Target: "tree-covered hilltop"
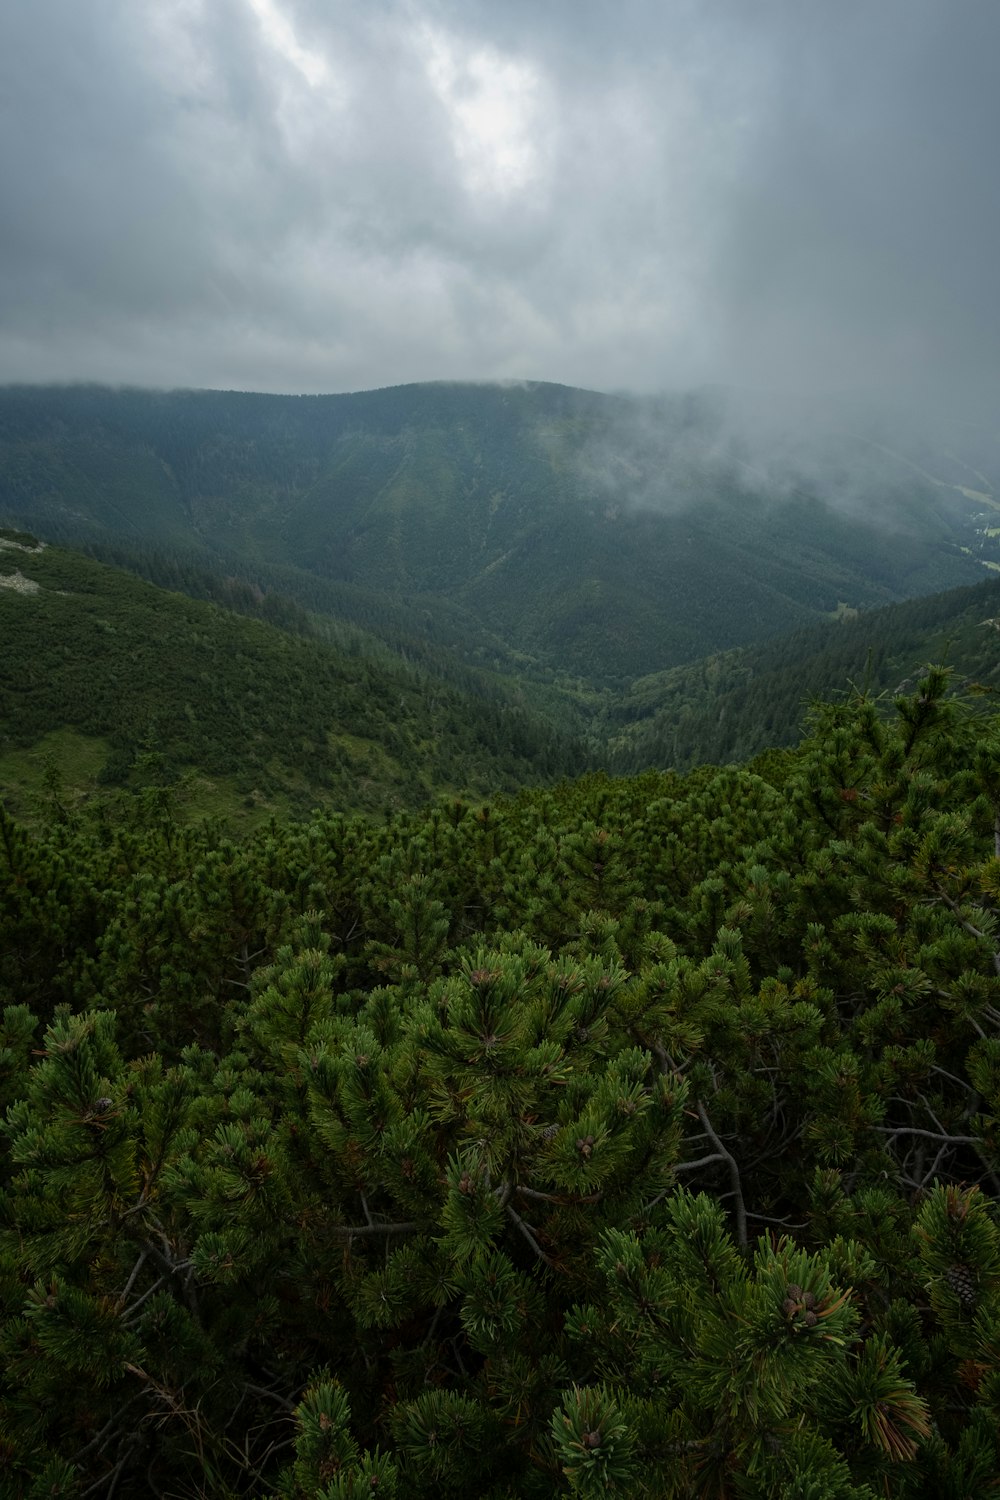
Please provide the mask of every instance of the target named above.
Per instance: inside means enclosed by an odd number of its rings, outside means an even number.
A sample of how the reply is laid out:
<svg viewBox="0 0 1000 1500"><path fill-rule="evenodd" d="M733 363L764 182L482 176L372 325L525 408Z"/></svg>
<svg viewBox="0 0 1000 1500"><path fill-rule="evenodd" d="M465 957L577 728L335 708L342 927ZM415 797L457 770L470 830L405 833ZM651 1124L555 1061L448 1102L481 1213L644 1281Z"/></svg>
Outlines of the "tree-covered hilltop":
<svg viewBox="0 0 1000 1500"><path fill-rule="evenodd" d="M817 710L809 737L746 768L581 779L481 807L453 800L379 824L330 815L309 826L272 824L237 844L210 827L178 827L157 788L139 792L133 809L57 810L49 827L30 830L0 813L2 1196L0 1200L0 1473L8 1495L359 1497L608 1495L749 1500L977 1500L1000 1487L1000 721L966 716L935 669L886 721L864 696Z"/></svg>
<svg viewBox="0 0 1000 1500"><path fill-rule="evenodd" d="M197 579L229 609L154 587L126 573L13 533L0 533L0 789L15 799L24 750L35 748L37 761L50 749L70 793L137 784L137 779L171 782L188 772L201 784L201 801L233 811L268 808L306 812L320 802L347 811L415 806L444 790L486 796L583 768L583 749L547 724L466 674L465 685L481 688L479 696L433 679L384 652L378 661L313 638L308 615L284 598L200 574ZM69 732L61 762L55 748Z"/></svg>
<svg viewBox="0 0 1000 1500"><path fill-rule="evenodd" d="M542 670L575 674L603 684L666 668L831 616L840 602L864 608L975 581L984 562L1000 558L995 535L1000 453L960 452L908 436L899 451L870 439L834 410L825 414L824 440L768 467L768 443L738 437L725 406L706 396L641 400L537 383L501 387L441 383L338 396L288 397L229 392L164 392L46 387L0 389L0 521L25 526L52 542L193 552L215 571L283 569L285 585L301 603L318 589L356 611L391 619L402 601L441 620L451 645L479 664L499 651L516 653ZM951 435L957 451L974 440L964 429Z"/></svg>

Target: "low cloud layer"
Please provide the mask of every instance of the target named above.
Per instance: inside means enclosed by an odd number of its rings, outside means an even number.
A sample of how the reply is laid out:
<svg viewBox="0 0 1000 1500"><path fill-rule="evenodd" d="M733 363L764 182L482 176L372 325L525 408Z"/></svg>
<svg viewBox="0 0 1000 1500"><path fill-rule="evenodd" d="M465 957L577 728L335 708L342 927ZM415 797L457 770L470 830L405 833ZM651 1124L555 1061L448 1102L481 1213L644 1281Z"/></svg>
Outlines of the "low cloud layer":
<svg viewBox="0 0 1000 1500"><path fill-rule="evenodd" d="M987 414L1000 393L1000 204L994 163L1000 108L993 72L1000 45L1000 9L979 0L847 0L836 7L813 0L554 0L547 5L460 0L12 0L0 9L0 380L82 380L330 392L432 378L527 378L653 391L719 382L791 390L870 390Z"/></svg>

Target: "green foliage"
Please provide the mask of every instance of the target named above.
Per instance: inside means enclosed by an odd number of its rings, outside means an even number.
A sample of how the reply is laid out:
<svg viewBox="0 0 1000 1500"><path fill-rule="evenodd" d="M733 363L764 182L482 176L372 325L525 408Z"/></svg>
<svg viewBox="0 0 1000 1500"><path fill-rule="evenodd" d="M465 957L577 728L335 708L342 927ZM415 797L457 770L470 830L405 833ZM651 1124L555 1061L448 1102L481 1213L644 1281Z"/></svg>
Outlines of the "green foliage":
<svg viewBox="0 0 1000 1500"><path fill-rule="evenodd" d="M285 1500L298 1500L301 1496L313 1500L365 1500L375 1491L391 1500L396 1493L397 1470L394 1462L378 1452L361 1454L350 1432L350 1408L344 1391L330 1380L320 1380L310 1386L296 1410L295 1463L279 1479L278 1494Z"/></svg>
<svg viewBox="0 0 1000 1500"><path fill-rule="evenodd" d="M936 669L886 719L862 696L816 710L812 733L776 767L584 778L481 807L452 799L378 824L330 813L307 825L269 823L238 844L211 825L181 827L161 787L149 787L140 821L53 804L32 831L0 815L3 1010L0 1037L0 1476L5 1493L322 1496L619 1494L726 1500L968 1500L1000 1486L1000 881L997 863L996 728L964 713Z"/></svg>
<svg viewBox="0 0 1000 1500"><path fill-rule="evenodd" d="M59 728L102 739L109 747L106 761L89 787L71 789L74 794L112 787L161 791L184 777L234 784L252 809L289 805L303 814L320 803L367 812L422 803L440 788L487 795L581 768L584 752L559 732L497 695L492 702L428 680L399 661L367 661L268 621L247 619L214 604L187 599L71 553L48 548L20 559L21 572L39 587L30 595L0 588L0 625L5 645L0 671L0 787L3 754L35 745ZM68 817L74 801L53 768L45 776L44 800Z"/></svg>

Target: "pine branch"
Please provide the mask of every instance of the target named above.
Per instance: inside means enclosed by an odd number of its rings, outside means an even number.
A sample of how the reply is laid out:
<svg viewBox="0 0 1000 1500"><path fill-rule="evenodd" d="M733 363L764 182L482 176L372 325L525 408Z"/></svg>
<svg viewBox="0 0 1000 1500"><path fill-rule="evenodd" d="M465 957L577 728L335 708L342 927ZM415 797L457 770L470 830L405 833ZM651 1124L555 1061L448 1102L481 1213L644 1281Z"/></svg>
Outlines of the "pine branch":
<svg viewBox="0 0 1000 1500"><path fill-rule="evenodd" d="M935 891L958 919L960 924L971 936L986 942L991 942L989 935L984 932L966 919L962 914L961 906L943 890L940 884L935 884ZM995 951L991 954L995 971L1000 977L1000 952Z"/></svg>

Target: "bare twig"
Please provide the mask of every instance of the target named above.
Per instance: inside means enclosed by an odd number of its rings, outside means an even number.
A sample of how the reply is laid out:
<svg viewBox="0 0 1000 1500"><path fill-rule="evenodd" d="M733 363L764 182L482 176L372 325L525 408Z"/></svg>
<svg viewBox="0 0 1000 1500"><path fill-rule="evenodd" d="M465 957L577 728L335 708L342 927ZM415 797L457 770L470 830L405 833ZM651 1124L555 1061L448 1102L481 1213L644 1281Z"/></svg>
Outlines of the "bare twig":
<svg viewBox="0 0 1000 1500"><path fill-rule="evenodd" d="M560 1204L566 1202L566 1197L542 1192L519 1184L515 1189L516 1193L521 1196L537 1201Z"/></svg>
<svg viewBox="0 0 1000 1500"><path fill-rule="evenodd" d="M119 1297L122 1302L126 1300L144 1263L148 1256L148 1250L143 1248L140 1253L124 1288Z"/></svg>
<svg viewBox="0 0 1000 1500"><path fill-rule="evenodd" d="M748 1211L747 1218L752 1220L794 1229L803 1229L807 1227L807 1221L793 1221L788 1218L780 1218L772 1217Z"/></svg>
<svg viewBox="0 0 1000 1500"><path fill-rule="evenodd" d="M513 1184L508 1181L504 1181L491 1191L501 1207L506 1207L513 1193L514 1189ZM488 1184L489 1178L488 1171L485 1175Z"/></svg>
<svg viewBox="0 0 1000 1500"><path fill-rule="evenodd" d="M949 1144L959 1144L980 1145L982 1138L978 1137L958 1135L951 1135L930 1131L915 1127L903 1126L892 1127L886 1126L874 1126L875 1132L888 1135L892 1140L899 1136L906 1135L914 1136L934 1141L943 1141Z"/></svg>
<svg viewBox="0 0 1000 1500"><path fill-rule="evenodd" d="M714 1129L702 1102L698 1101L696 1105L697 1111L705 1130L717 1151L728 1164L735 1203L736 1224L738 1241L741 1247L745 1248L748 1243L746 1210L743 1197L739 1166L734 1158L724 1145Z"/></svg>
<svg viewBox="0 0 1000 1500"><path fill-rule="evenodd" d="M123 1327L130 1327L136 1314L146 1301L162 1288L170 1279L169 1273L164 1273L128 1310L128 1314L123 1320Z"/></svg>
<svg viewBox="0 0 1000 1500"><path fill-rule="evenodd" d="M446 1305L445 1303L441 1303L436 1309L427 1333L422 1343L422 1347L426 1347L431 1344L439 1322ZM428 1383L425 1378L425 1383Z"/></svg>
<svg viewBox="0 0 1000 1500"><path fill-rule="evenodd" d="M87 1496L99 1493L106 1497L112 1497L122 1476L124 1469L139 1445L139 1439L134 1438L113 1468L109 1473L103 1475L97 1480L80 1493L80 1500L86 1500Z"/></svg>
<svg viewBox="0 0 1000 1500"><path fill-rule="evenodd" d="M292 1402L275 1391L247 1382L244 1387L245 1391L258 1395L275 1402L292 1414L297 1409Z"/></svg>
<svg viewBox="0 0 1000 1500"><path fill-rule="evenodd" d="M920 1189L925 1188L928 1182L931 1181L936 1174L943 1159L949 1148L948 1143L944 1143L940 1148L931 1166L924 1174L920 1181Z"/></svg>
<svg viewBox="0 0 1000 1500"><path fill-rule="evenodd" d="M970 1093L975 1093L971 1085L966 1081L961 1079L954 1074L942 1068L936 1064L932 1064L930 1068L930 1072L938 1074L963 1088Z"/></svg>
<svg viewBox="0 0 1000 1500"><path fill-rule="evenodd" d="M417 1232L421 1226L415 1222L405 1222L403 1223L376 1223L360 1226L332 1226L329 1232L338 1238L368 1237L385 1234L390 1235L412 1233Z"/></svg>
<svg viewBox="0 0 1000 1500"><path fill-rule="evenodd" d="M553 1259L542 1249L530 1228L508 1202L506 1209L508 1215L518 1228L538 1258L551 1268L555 1266Z"/></svg>
<svg viewBox="0 0 1000 1500"><path fill-rule="evenodd" d="M671 1170L676 1173L696 1169L712 1163L724 1161L728 1162L732 1160L728 1152L717 1152L702 1158L678 1163L672 1166Z"/></svg>
<svg viewBox="0 0 1000 1500"><path fill-rule="evenodd" d="M121 1420L124 1412L141 1397L137 1394L115 1411L101 1430L81 1449L74 1454L70 1462L74 1466L78 1465L82 1459L95 1450L100 1451L116 1426Z"/></svg>

